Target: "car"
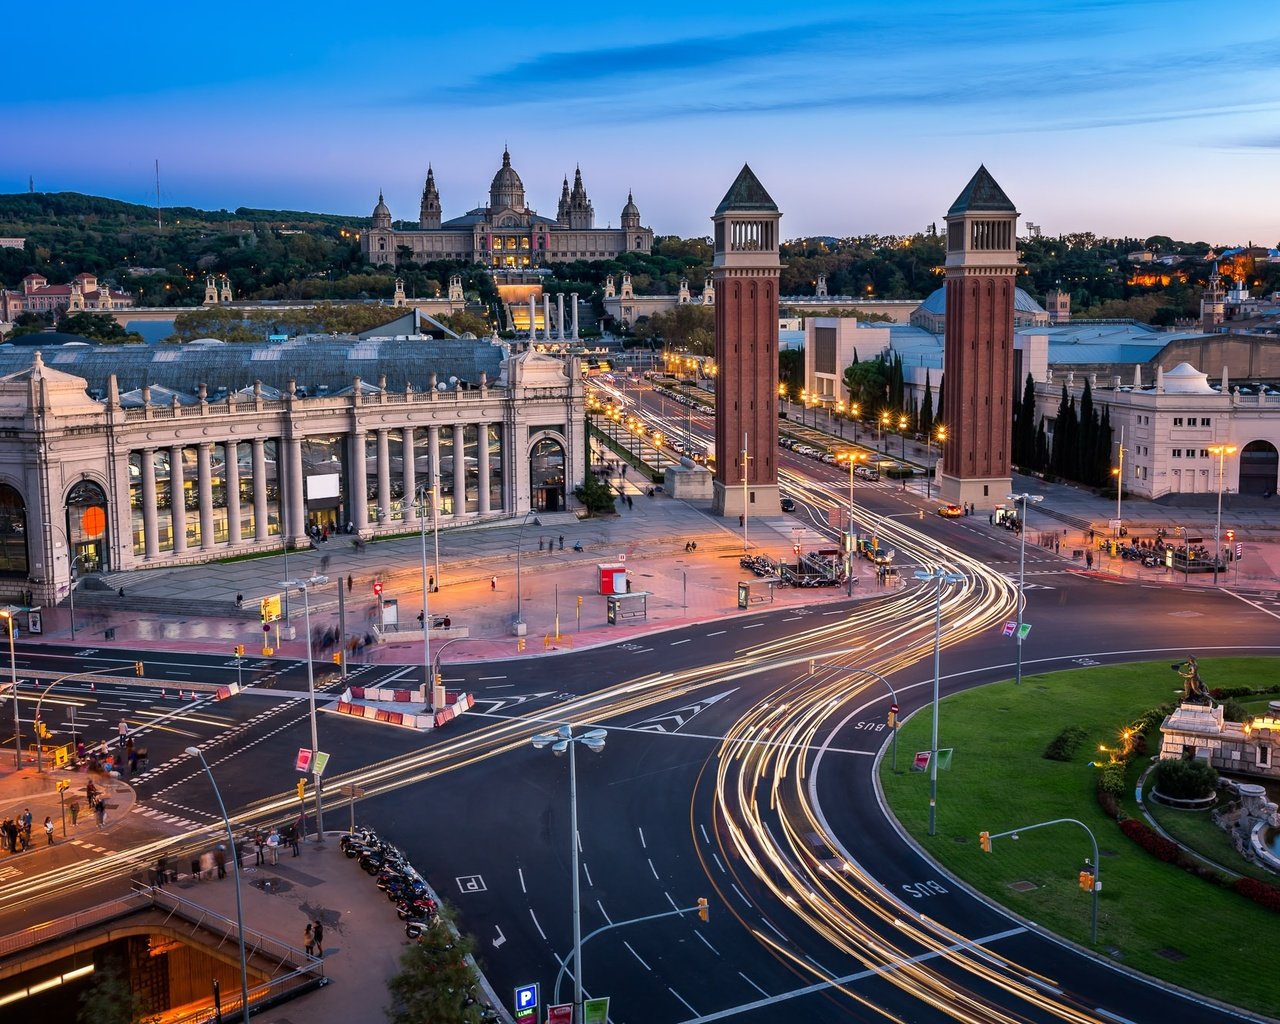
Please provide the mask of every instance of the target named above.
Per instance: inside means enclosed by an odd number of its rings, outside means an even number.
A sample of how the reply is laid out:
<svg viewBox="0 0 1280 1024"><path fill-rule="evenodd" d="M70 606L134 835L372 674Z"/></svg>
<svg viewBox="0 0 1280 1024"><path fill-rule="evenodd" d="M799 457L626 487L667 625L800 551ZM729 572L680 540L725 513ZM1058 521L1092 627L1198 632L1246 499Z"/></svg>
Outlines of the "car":
<svg viewBox="0 0 1280 1024"><path fill-rule="evenodd" d="M782 512L790 513L796 511L796 504L794 500L788 497L782 497L780 504Z"/></svg>
<svg viewBox="0 0 1280 1024"><path fill-rule="evenodd" d="M939 516L950 518L955 517L960 517L964 515L964 510L962 506L957 504L953 503L941 506L936 510Z"/></svg>

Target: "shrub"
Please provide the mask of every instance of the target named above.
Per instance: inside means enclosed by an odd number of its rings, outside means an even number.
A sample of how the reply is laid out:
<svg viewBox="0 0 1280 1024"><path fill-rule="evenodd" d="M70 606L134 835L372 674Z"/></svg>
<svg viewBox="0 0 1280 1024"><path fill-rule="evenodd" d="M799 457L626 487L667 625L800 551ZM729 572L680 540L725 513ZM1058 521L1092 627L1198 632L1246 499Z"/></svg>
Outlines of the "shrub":
<svg viewBox="0 0 1280 1024"><path fill-rule="evenodd" d="M1103 765L1100 772L1097 785L1099 790L1110 794L1118 798L1124 793L1126 787L1125 778L1126 764L1120 760Z"/></svg>
<svg viewBox="0 0 1280 1024"><path fill-rule="evenodd" d="M1144 823L1135 819L1127 819L1118 823L1123 833L1158 859L1167 863L1177 863L1180 850L1178 844L1161 836Z"/></svg>
<svg viewBox="0 0 1280 1024"><path fill-rule="evenodd" d="M1232 888L1237 892L1264 907L1275 912L1280 912L1280 889L1265 882L1249 877L1241 877L1232 882Z"/></svg>
<svg viewBox="0 0 1280 1024"><path fill-rule="evenodd" d="M1223 702L1222 706L1224 719L1229 722L1233 722L1237 723L1244 722L1251 717L1243 704L1237 698L1231 698Z"/></svg>
<svg viewBox="0 0 1280 1024"><path fill-rule="evenodd" d="M1163 796L1175 799L1197 799L1213 795L1217 789L1218 773L1207 761L1196 759L1184 760L1162 760L1157 763L1154 774L1156 787Z"/></svg>
<svg viewBox="0 0 1280 1024"><path fill-rule="evenodd" d="M1078 726L1072 725L1065 728L1049 743L1043 754L1043 758L1064 762L1070 762L1086 738L1085 730Z"/></svg>
<svg viewBox="0 0 1280 1024"><path fill-rule="evenodd" d="M1121 813L1120 810L1119 798L1114 794L1106 791L1099 785L1096 790L1097 802L1106 814L1113 819L1117 819Z"/></svg>

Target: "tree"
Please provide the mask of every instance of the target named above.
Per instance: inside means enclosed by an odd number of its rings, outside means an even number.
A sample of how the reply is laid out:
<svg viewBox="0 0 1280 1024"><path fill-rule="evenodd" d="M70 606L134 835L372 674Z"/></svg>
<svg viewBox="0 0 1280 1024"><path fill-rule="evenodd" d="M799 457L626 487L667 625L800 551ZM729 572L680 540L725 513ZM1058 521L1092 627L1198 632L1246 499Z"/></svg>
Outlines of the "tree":
<svg viewBox="0 0 1280 1024"><path fill-rule="evenodd" d="M144 339L135 332L128 332L110 315L82 311L70 314L64 313L57 323L58 331L104 342L129 343L142 343Z"/></svg>
<svg viewBox="0 0 1280 1024"><path fill-rule="evenodd" d="M1030 469L1044 468L1036 465L1036 430L1034 377L1029 373L1026 378L1022 400L1015 413L1012 453L1015 464Z"/></svg>
<svg viewBox="0 0 1280 1024"><path fill-rule="evenodd" d="M76 1019L81 1024L145 1024L159 1020L155 1015L144 1015L144 1008L141 996L132 990L122 960L109 958L102 966L95 970L92 984L80 997L80 1009Z"/></svg>
<svg viewBox="0 0 1280 1024"><path fill-rule="evenodd" d="M389 1024L480 1024L480 1008L478 1003L464 1004L478 980L477 972L468 960L473 944L468 937L456 935L442 914L418 941L405 950L400 959L400 971L387 982L393 1004L385 1011Z"/></svg>
<svg viewBox="0 0 1280 1024"><path fill-rule="evenodd" d="M591 516L615 511L615 495L610 486L602 481L593 473L588 472L584 477L582 485L574 489L574 495L583 505Z"/></svg>
<svg viewBox="0 0 1280 1024"><path fill-rule="evenodd" d="M878 358L862 362L856 362L845 370L844 377L845 385L851 396L851 400L862 407L864 414L872 413L886 404L889 381L888 368L883 360Z"/></svg>
<svg viewBox="0 0 1280 1024"><path fill-rule="evenodd" d="M919 430L931 436L934 420L932 389L930 381L930 371L926 368L926 377L924 393L919 416Z"/></svg>

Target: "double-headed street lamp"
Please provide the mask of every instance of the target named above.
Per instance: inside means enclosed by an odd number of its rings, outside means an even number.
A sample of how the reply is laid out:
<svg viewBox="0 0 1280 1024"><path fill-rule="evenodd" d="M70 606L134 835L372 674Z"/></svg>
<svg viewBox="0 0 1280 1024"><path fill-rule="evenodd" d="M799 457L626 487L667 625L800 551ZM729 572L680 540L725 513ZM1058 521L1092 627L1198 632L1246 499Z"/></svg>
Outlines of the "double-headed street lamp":
<svg viewBox="0 0 1280 1024"><path fill-rule="evenodd" d="M936 472L936 464L932 461L931 446L933 438L933 434L927 434L927 460L929 464L926 469L927 475L926 481L927 491L927 499L931 497L931 484ZM942 446L947 438L947 428L943 425L937 425L936 431L939 453L938 459L941 460L942 454Z"/></svg>
<svg viewBox="0 0 1280 1024"><path fill-rule="evenodd" d="M936 835L936 814L937 790L940 669L941 603L944 583L960 583L966 578L961 574L949 572L939 567L931 571L917 570L914 574L919 581L936 581L934 663L930 760L929 836Z"/></svg>
<svg viewBox="0 0 1280 1024"><path fill-rule="evenodd" d="M853 443L857 444L857 430L858 422L861 412L860 404L856 403L851 400L848 404L848 413L851 420L853 433L852 438Z"/></svg>
<svg viewBox="0 0 1280 1024"><path fill-rule="evenodd" d="M877 444L883 454L885 451L883 433L885 427L889 425L891 421L891 417L889 411L883 411L877 421L878 433Z"/></svg>
<svg viewBox="0 0 1280 1024"><path fill-rule="evenodd" d="M318 737L313 658L309 612L309 593L311 589L329 583L328 576L315 575L305 580L298 579L283 581L279 584L287 590L291 588L301 590L304 597L305 635L308 687L311 745L310 766L312 770L316 812L317 844L322 844L324 834L321 786L321 777L318 763Z"/></svg>
<svg viewBox="0 0 1280 1024"><path fill-rule="evenodd" d="M1016 654L1016 668L1015 683L1020 684L1022 680L1022 667L1023 615L1025 600L1025 557L1027 522L1027 501L1038 503L1043 500L1043 495L1022 494L1007 495L1009 501L1022 502L1022 513L1020 519L1020 550L1017 613Z"/></svg>
<svg viewBox="0 0 1280 1024"><path fill-rule="evenodd" d="M430 647L431 617L429 609L429 594L430 588L428 580L426 536L426 497L430 489L420 485L418 489L419 505L418 512L421 540L421 569L424 684L424 696L428 698L433 709L437 707L431 671L431 651Z"/></svg>
<svg viewBox="0 0 1280 1024"><path fill-rule="evenodd" d="M847 583L847 596L852 596L853 578L852 568L853 564L852 555L853 537L854 493L854 477L856 464L866 460L866 454L853 450L836 455L837 461L847 462L849 473L848 512L848 528L845 544L845 563Z"/></svg>
<svg viewBox="0 0 1280 1024"><path fill-rule="evenodd" d="M16 661L14 627L14 616L21 610L11 605L0 610L0 617L4 618L7 624L10 659L11 697L13 701L14 715L15 768L21 770L21 759L20 754L21 736L19 706L18 683L16 673Z"/></svg>
<svg viewBox="0 0 1280 1024"><path fill-rule="evenodd" d="M244 1024L249 1024L250 1015L248 992L247 960L244 933L244 918L241 893L240 862L239 852L236 847L231 824L225 806L215 779L201 749L195 746L186 747L187 753L198 758L207 774L213 787L226 832L232 858L236 905L238 942L241 974L241 987L242 1013Z"/></svg>
<svg viewBox="0 0 1280 1024"><path fill-rule="evenodd" d="M526 632L523 618L521 585L522 581L522 542L523 530L528 524L530 516L534 517L533 521L540 525L539 521L536 517L537 509L531 509L525 513L517 535L517 592L516 596L517 602L516 614L513 620L513 629L516 635L522 636Z"/></svg>
<svg viewBox="0 0 1280 1024"><path fill-rule="evenodd" d="M1222 504L1225 464L1226 456L1234 454L1238 449L1233 445L1215 445L1209 447L1208 451L1218 459L1217 514L1215 529L1215 545L1213 569L1213 583L1216 587L1218 573L1218 569L1222 554L1221 537Z"/></svg>
<svg viewBox="0 0 1280 1024"><path fill-rule="evenodd" d="M580 742L597 754L605 747L607 732L602 729L590 729L575 735L571 726L565 723L553 732L536 734L531 739L532 746L540 750L549 746L558 757L567 751L569 755L570 795L570 836L572 875L572 914L574 950L574 999L571 1024L583 1024L583 995L581 949L580 878L579 864L575 746Z"/></svg>
<svg viewBox="0 0 1280 1024"><path fill-rule="evenodd" d="M898 427L900 433L902 457L902 460L905 464L905 435L908 424L908 417L904 414L899 416Z"/></svg>

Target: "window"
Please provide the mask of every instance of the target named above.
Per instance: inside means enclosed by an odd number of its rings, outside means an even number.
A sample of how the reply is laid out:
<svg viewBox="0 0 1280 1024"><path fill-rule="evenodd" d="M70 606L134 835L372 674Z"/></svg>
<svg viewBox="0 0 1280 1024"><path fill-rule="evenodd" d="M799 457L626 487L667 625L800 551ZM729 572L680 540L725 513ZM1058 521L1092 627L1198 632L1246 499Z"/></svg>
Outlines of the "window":
<svg viewBox="0 0 1280 1024"><path fill-rule="evenodd" d="M1182 449L1174 448L1171 453L1172 458L1181 458L1183 450Z"/></svg>
<svg viewBox="0 0 1280 1024"><path fill-rule="evenodd" d="M1201 458L1209 458L1209 453L1207 449L1200 449L1199 454Z"/></svg>
<svg viewBox="0 0 1280 1024"><path fill-rule="evenodd" d="M1181 427L1184 425L1184 421L1182 417L1175 417L1173 420L1173 427Z"/></svg>
<svg viewBox="0 0 1280 1024"><path fill-rule="evenodd" d="M1207 427L1211 425L1211 418L1207 417L1200 418L1200 426Z"/></svg>

